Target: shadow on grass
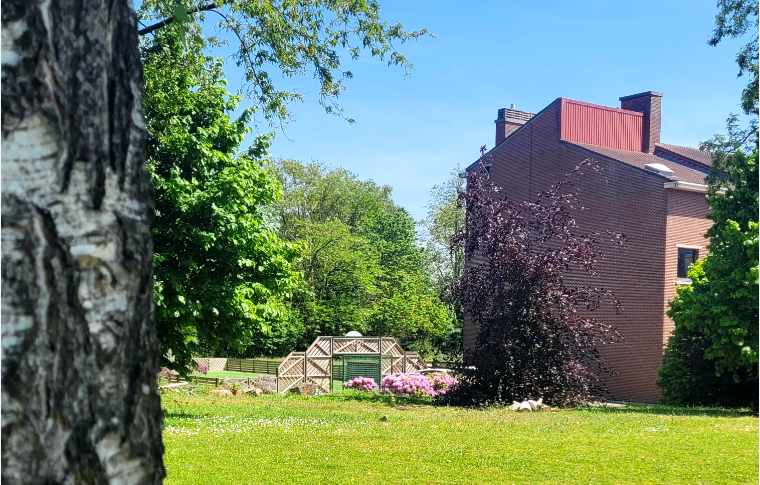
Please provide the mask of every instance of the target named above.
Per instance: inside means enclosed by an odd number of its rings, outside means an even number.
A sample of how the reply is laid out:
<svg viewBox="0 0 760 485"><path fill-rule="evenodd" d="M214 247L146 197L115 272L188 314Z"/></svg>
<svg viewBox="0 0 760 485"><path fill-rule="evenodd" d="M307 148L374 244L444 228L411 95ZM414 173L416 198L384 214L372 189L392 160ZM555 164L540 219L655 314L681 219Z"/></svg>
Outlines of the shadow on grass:
<svg viewBox="0 0 760 485"><path fill-rule="evenodd" d="M171 419L184 419L193 420L205 418L212 418L216 416L216 415L208 413L201 414L169 412L166 410L164 410L163 415L164 420Z"/></svg>
<svg viewBox="0 0 760 485"><path fill-rule="evenodd" d="M301 396L293 393L281 394L269 394L257 397L231 398L218 398L204 402L203 397L211 397L206 395L194 396L202 398L200 402L189 402L171 399L164 399L162 403L163 418L192 418L207 417L213 414L203 412L198 413L197 405L224 405L228 404L245 405L243 401L252 400L261 404L267 403L271 405L282 404L286 406L288 402L334 403L349 402L368 404L378 403L389 407L404 406L440 406L441 404L430 398L418 397L403 397L390 394L376 394L369 392L342 391L330 395L308 396ZM192 412L184 407L195 408Z"/></svg>
<svg viewBox="0 0 760 485"><path fill-rule="evenodd" d="M371 392L358 392L345 391L326 396L320 396L320 398L333 402L347 402L370 403L378 403L393 407L403 405L416 405L435 406L439 404L430 398L416 397L403 397L390 394L375 394Z"/></svg>
<svg viewBox="0 0 760 485"><path fill-rule="evenodd" d="M688 407L678 407L658 405L627 405L622 407L602 406L596 406L582 407L577 409L586 412L616 414L649 414L654 415L687 416L724 417L730 418L745 417L754 415L749 409L739 408L740 409L724 408Z"/></svg>
<svg viewBox="0 0 760 485"><path fill-rule="evenodd" d="M162 412L164 420L171 418L178 419L194 419L213 416L209 413L201 413L186 411L183 404L176 402L171 402L169 403L162 403ZM167 404L171 406L170 410L167 406Z"/></svg>

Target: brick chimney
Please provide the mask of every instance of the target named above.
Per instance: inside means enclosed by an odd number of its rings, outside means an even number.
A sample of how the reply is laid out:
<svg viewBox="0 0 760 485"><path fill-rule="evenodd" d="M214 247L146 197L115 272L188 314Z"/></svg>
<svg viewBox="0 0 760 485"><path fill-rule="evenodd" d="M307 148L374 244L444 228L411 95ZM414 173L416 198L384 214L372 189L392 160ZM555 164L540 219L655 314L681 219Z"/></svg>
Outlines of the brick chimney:
<svg viewBox="0 0 760 485"><path fill-rule="evenodd" d="M510 108L506 108L498 109L497 119L495 120L496 128L495 146L498 146L503 140L533 117L534 114L516 110L513 103Z"/></svg>
<svg viewBox="0 0 760 485"><path fill-rule="evenodd" d="M621 102L621 109L643 113L642 139L642 151L648 153L653 153L655 148L655 144L660 142L661 118L661 103L662 93L650 91L619 98Z"/></svg>

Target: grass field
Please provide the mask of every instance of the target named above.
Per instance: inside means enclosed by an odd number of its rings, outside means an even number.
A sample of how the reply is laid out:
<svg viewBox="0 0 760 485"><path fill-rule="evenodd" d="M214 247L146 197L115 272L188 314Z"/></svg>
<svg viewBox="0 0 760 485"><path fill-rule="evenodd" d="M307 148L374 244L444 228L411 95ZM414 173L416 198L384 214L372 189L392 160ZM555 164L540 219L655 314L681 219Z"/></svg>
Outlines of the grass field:
<svg viewBox="0 0 760 485"><path fill-rule="evenodd" d="M758 484L758 418L729 411L651 407L590 408L554 413L514 413L504 409L474 410L430 406L420 401L397 401L394 405L387 397L346 395L312 397L276 396L229 398L176 395L162 397L165 416L164 442L166 447L167 485L194 484L586 484Z"/></svg>

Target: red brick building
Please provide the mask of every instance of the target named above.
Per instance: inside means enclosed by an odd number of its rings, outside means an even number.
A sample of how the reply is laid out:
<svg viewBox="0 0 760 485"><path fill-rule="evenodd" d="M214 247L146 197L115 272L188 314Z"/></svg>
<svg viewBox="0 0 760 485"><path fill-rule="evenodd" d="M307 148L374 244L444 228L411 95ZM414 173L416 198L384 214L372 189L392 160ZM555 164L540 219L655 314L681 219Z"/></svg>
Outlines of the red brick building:
<svg viewBox="0 0 760 485"><path fill-rule="evenodd" d="M624 307L618 315L611 309L596 311L596 318L614 323L625 339L626 343L602 347L602 353L618 374L605 379L614 399L639 402L658 402L661 393L654 385L665 345L673 325L665 312L678 284L687 282L685 270L692 261L705 255L707 240L703 237L712 222L708 220L704 180L710 164L710 154L696 149L660 143L661 94L652 91L620 98L621 108L613 108L559 98L535 115L507 108L498 110L495 147L481 160L488 160L491 180L515 200L535 200L537 194L559 180L589 157L597 161L602 171L578 180L580 202L589 210L575 213L580 232L609 230L626 235L628 248L602 246L604 257L597 265L597 277L576 275L566 279L569 284L586 284L611 288ZM478 330L465 318L464 347L473 348ZM477 169L478 161L466 170Z"/></svg>

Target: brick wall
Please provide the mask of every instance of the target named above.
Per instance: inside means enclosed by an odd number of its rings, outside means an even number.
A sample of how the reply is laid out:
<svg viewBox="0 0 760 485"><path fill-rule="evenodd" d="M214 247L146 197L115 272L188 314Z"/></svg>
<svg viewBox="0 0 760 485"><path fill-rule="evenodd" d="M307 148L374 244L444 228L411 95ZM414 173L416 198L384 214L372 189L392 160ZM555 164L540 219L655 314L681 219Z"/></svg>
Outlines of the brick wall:
<svg viewBox="0 0 760 485"><path fill-rule="evenodd" d="M660 142L661 120L661 111L662 93L647 92L620 98L622 109L644 113L644 121L642 129L642 151L650 153L654 153L655 145Z"/></svg>
<svg viewBox="0 0 760 485"><path fill-rule="evenodd" d="M675 295L676 288L678 247L698 248L698 258L702 260L707 253L707 245L708 241L704 236L712 224L712 220L706 219L708 208L706 202L706 194L676 190L667 190L668 206L666 244L665 279L665 290L664 294L665 312L668 308L667 304ZM673 328L673 322L665 316L663 330L663 337L665 344Z"/></svg>
<svg viewBox="0 0 760 485"><path fill-rule="evenodd" d="M672 325L665 315L666 303L674 291L676 261L671 251L677 240L681 243L698 240L706 230L707 224L703 219L706 209L703 194L663 189L664 180L613 161L598 161L602 170L598 174L586 169L586 175L578 180L580 202L587 210L575 212L579 233L608 230L625 234L628 243L627 248L618 248L610 244L602 245L603 257L597 264L597 275L593 277L579 273L571 273L566 278L566 283L611 288L624 307L618 315L611 306L601 309L592 316L602 321L613 323L627 340L624 344L607 345L601 348L602 354L618 374L605 377L605 383L615 399L642 402L657 402L660 394L654 384L662 358L663 346ZM516 201L535 200L539 192L558 181L590 155L559 141L560 99L539 114L519 132L491 153L491 180ZM469 349L474 345L478 329L466 317L462 343ZM480 261L467 261L468 268Z"/></svg>
<svg viewBox="0 0 760 485"><path fill-rule="evenodd" d="M538 191L533 188L540 186L533 183L534 175L538 178L540 174L533 174L534 161L539 158L548 160L556 150L558 146L556 141L559 136L559 128L560 100L557 100L541 112L519 131L497 149L490 152L489 158L493 165L491 169L491 180L504 189L515 200L534 200ZM465 314L463 334L463 346L466 351L474 346L477 335L478 329ZM465 266L466 270L485 262L479 258L465 260Z"/></svg>

